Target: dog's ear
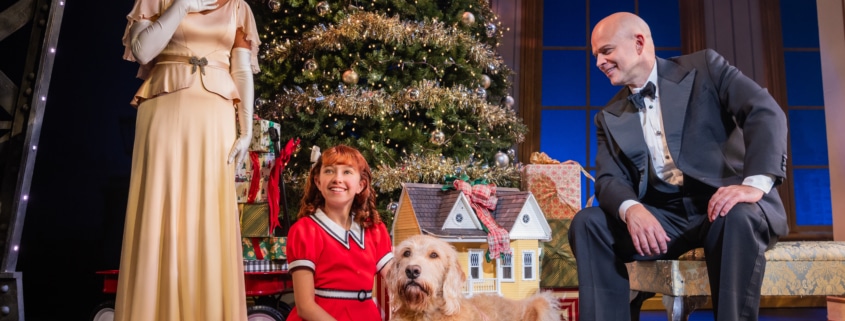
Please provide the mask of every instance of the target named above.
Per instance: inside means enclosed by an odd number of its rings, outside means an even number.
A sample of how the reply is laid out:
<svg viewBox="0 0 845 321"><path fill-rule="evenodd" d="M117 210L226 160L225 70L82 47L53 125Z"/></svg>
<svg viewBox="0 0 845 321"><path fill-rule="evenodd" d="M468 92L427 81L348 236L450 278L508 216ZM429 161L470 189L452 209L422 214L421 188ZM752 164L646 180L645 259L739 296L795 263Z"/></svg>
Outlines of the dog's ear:
<svg viewBox="0 0 845 321"><path fill-rule="evenodd" d="M443 310L445 315L452 315L459 312L461 299L463 295L462 290L466 280L466 276L457 259L457 256L454 252L449 254L448 265L446 269L446 273L443 286L443 295L444 303Z"/></svg>
<svg viewBox="0 0 845 321"><path fill-rule="evenodd" d="M401 254L398 249L394 253L394 257L393 259L386 268L389 269L387 273L386 283L390 292L390 296L389 300L392 308L399 308L402 304L402 300L399 294L400 289L403 285L400 277L401 261L400 263Z"/></svg>

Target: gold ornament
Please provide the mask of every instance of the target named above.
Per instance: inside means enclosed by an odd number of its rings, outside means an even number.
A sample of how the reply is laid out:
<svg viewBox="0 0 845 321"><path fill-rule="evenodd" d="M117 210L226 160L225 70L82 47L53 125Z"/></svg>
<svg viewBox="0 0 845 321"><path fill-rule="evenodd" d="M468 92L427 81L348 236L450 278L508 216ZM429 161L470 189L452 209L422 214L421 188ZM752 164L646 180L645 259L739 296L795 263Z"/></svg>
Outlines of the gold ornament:
<svg viewBox="0 0 845 321"><path fill-rule="evenodd" d="M267 4L271 11L275 13L280 11L281 7L281 2L278 0L269 0Z"/></svg>
<svg viewBox="0 0 845 321"><path fill-rule="evenodd" d="M488 75L484 74L482 74L481 79L481 84L483 88L488 89L491 84L491 79Z"/></svg>
<svg viewBox="0 0 845 321"><path fill-rule="evenodd" d="M475 22L475 17L473 13L469 12L464 12L462 15L461 20L464 26L472 26Z"/></svg>
<svg viewBox="0 0 845 321"><path fill-rule="evenodd" d="M342 76L342 78L343 82L350 85L357 84L359 80L359 76L355 71L350 69L350 70L345 71Z"/></svg>
<svg viewBox="0 0 845 321"><path fill-rule="evenodd" d="M445 141L445 135L441 130L437 129L431 133L430 142L436 145L441 145L446 142Z"/></svg>
<svg viewBox="0 0 845 321"><path fill-rule="evenodd" d="M316 61L313 59L309 59L305 61L304 65L304 69L308 71L315 71L317 68L318 70L318 65Z"/></svg>
<svg viewBox="0 0 845 321"><path fill-rule="evenodd" d="M329 4L325 1L320 1L316 6L316 11L319 16L324 16L330 13L330 8Z"/></svg>
<svg viewBox="0 0 845 321"><path fill-rule="evenodd" d="M418 101L420 97L420 93L419 89L415 88L408 88L405 94L407 99L414 102Z"/></svg>

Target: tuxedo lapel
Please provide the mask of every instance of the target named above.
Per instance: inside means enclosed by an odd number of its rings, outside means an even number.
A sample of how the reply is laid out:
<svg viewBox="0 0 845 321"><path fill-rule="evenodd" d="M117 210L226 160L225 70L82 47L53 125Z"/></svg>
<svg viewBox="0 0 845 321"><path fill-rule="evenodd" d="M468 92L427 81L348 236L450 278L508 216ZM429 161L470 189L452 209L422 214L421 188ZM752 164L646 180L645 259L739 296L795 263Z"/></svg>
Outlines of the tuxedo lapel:
<svg viewBox="0 0 845 321"><path fill-rule="evenodd" d="M688 71L670 61L658 58L658 66L659 84L658 88L662 113L663 127L669 150L675 162L679 161L685 118L696 70Z"/></svg>
<svg viewBox="0 0 845 321"><path fill-rule="evenodd" d="M639 190L644 192L645 177L647 177L646 171L648 167L648 155L647 146L644 138L639 115L636 107L626 99L618 99L603 111L606 124L606 129L610 137L627 157L633 162L637 169L640 176L638 182L640 186Z"/></svg>

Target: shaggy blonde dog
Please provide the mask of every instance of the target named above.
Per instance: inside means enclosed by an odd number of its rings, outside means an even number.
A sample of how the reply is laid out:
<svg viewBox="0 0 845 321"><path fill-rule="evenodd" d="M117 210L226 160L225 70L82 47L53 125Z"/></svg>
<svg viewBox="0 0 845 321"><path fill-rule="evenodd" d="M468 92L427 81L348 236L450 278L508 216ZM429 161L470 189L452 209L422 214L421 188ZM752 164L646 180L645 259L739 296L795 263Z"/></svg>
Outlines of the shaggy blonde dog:
<svg viewBox="0 0 845 321"><path fill-rule="evenodd" d="M508 320L545 321L560 320L557 301L548 293L539 293L521 301L505 298L496 294L477 294L467 299L462 293L462 288L467 278L458 261L456 251L450 244L431 236L418 235L406 239L396 247L394 253L395 259L389 275L388 284L393 312L392 320L402 321L433 320L489 321Z"/></svg>

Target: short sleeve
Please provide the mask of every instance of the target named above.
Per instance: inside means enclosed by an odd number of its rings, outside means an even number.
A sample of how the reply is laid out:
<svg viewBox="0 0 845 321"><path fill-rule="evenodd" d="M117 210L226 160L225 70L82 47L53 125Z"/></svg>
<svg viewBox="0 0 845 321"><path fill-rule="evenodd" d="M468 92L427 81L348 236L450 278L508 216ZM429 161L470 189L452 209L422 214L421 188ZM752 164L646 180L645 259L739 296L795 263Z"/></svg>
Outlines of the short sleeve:
<svg viewBox="0 0 845 321"><path fill-rule="evenodd" d="M136 60L131 50L131 36L130 31L134 23L143 20L155 20L156 17L160 15L163 10L165 0L136 0L132 10L127 16L127 23L122 40L124 47L123 59L134 62ZM140 66L137 77L145 80L152 66L150 64Z"/></svg>
<svg viewBox="0 0 845 321"><path fill-rule="evenodd" d="M316 224L307 224L313 222L311 218L303 218L291 226L288 235L286 250L289 270L302 267L308 268L314 271L316 263L323 248L323 243L322 232Z"/></svg>
<svg viewBox="0 0 845 321"><path fill-rule="evenodd" d="M393 252L391 239L384 223L380 223L373 227L373 234L376 256L379 260L377 261L376 272L380 272L393 258Z"/></svg>
<svg viewBox="0 0 845 321"><path fill-rule="evenodd" d="M250 62L253 73L258 73L260 70L258 60L259 45L261 44L254 16L248 4L242 0L238 0L239 4L237 8L237 26L245 33L246 39L251 45L251 57Z"/></svg>

